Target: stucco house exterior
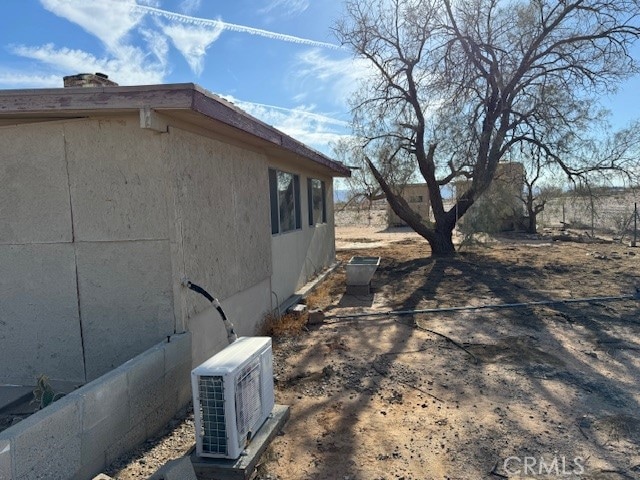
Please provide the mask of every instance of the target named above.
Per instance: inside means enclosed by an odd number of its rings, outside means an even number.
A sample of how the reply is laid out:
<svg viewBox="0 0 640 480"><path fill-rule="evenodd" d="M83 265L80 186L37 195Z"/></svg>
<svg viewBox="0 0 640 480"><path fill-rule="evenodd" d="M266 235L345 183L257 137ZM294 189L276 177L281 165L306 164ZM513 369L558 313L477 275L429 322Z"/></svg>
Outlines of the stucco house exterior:
<svg viewBox="0 0 640 480"><path fill-rule="evenodd" d="M0 384L31 385L40 373L58 381L84 385L175 333L191 332L194 366L227 344L223 326L206 300L181 285L184 278L201 285L219 298L239 335L252 335L265 313L279 306L301 286L335 261L332 178L349 175L349 169L251 116L221 98L193 84L126 86L106 86L0 91Z"/></svg>

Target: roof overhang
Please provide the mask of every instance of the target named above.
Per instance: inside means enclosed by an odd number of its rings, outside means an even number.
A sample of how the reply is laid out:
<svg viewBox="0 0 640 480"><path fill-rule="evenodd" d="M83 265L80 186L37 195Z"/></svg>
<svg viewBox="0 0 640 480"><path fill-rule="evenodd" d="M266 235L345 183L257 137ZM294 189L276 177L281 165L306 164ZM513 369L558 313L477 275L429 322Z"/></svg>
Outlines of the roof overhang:
<svg viewBox="0 0 640 480"><path fill-rule="evenodd" d="M137 111L145 112L154 111L167 116L178 116L187 121L193 120L205 128L237 133L270 151L282 152L326 169L333 176L350 176L350 170L340 162L335 161L243 111L231 103L195 84L194 83L139 86L56 88L52 89L0 90L0 125L50 119L82 118L92 115L133 113Z"/></svg>

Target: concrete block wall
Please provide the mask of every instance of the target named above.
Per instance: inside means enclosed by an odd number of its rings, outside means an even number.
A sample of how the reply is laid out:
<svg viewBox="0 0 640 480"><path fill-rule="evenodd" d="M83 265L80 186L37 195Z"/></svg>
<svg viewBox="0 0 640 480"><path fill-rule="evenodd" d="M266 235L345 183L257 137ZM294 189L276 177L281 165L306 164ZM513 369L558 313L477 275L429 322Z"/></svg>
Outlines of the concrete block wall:
<svg viewBox="0 0 640 480"><path fill-rule="evenodd" d="M191 397L190 382L192 339L190 332L172 336L113 370L73 392L14 426L0 433L0 480L80 480L91 478L120 456L162 429L179 409L187 405Z"/></svg>

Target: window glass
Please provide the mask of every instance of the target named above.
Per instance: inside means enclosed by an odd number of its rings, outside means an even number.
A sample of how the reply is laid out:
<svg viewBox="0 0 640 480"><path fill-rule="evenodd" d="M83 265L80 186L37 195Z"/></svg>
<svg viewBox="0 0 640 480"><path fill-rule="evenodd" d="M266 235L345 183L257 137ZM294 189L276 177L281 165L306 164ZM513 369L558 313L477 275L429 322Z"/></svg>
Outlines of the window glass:
<svg viewBox="0 0 640 480"><path fill-rule="evenodd" d="M277 171L278 185L278 194L280 223L280 233L295 229L295 191L293 175L285 172Z"/></svg>
<svg viewBox="0 0 640 480"><path fill-rule="evenodd" d="M282 233L301 228L300 213L299 182L299 177L293 174L276 170L269 170L272 234Z"/></svg>
<svg viewBox="0 0 640 480"><path fill-rule="evenodd" d="M325 184L323 181L316 179L308 179L307 186L308 186L309 224L313 225L326 222L326 211L325 188Z"/></svg>

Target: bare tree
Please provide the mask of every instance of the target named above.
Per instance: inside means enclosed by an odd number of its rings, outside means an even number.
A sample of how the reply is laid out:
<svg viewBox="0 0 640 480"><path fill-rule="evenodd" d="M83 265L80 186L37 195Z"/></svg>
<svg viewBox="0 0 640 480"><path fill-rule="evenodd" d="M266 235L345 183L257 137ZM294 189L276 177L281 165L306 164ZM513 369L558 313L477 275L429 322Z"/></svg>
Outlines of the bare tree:
<svg viewBox="0 0 640 480"><path fill-rule="evenodd" d="M355 133L363 140L366 161L396 214L428 241L434 255L454 254L452 233L457 222L492 183L499 162L521 144L533 145L569 177L585 175L591 169L599 169L598 161L590 165L562 153L562 141L572 132L582 132L601 114L596 110L598 94L613 90L620 80L636 72L637 68L629 49L640 34L638 23L640 0L375 0L347 0L345 15L335 26L337 37L358 56L369 60L372 70L353 105ZM427 184L435 223L425 222L389 185L377 159L367 152L390 140L410 155ZM468 188L451 209L445 209L440 188L462 177L469 178Z"/></svg>
<svg viewBox="0 0 640 480"><path fill-rule="evenodd" d="M352 168L352 175L346 181L349 191L349 197L342 208L348 208L354 206L358 209L363 207L370 211L375 201L385 199L386 195L367 165L361 145L353 138L341 140L332 146L335 158L348 165ZM380 173L384 178L389 188L396 194L401 194L405 186L410 182L414 175L414 169L411 159L407 158L406 152L401 148L394 148L390 145L384 144L373 154Z"/></svg>

